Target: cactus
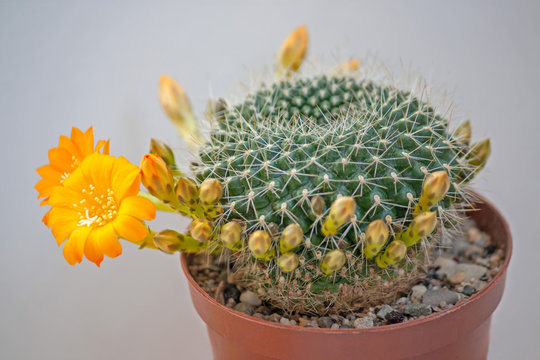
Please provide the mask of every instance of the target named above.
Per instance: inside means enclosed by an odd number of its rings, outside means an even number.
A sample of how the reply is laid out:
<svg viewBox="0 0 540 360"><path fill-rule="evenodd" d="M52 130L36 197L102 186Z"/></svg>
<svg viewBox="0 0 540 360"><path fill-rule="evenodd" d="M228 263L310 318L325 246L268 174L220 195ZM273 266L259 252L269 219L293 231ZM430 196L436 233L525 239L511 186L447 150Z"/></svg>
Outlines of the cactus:
<svg viewBox="0 0 540 360"><path fill-rule="evenodd" d="M186 235L168 232L157 233L153 243L165 251L203 251L228 257L234 261L245 285L257 291L270 302L289 311L324 313L341 311L391 300L410 287L418 278L428 261L427 250L438 240L437 229L455 227L469 196L467 184L485 164L489 155L489 140L470 146L470 122L466 123L451 132L448 121L430 103L411 92L360 77L355 73L361 62L352 60L325 74L302 76L296 73L304 58L307 46L307 31L301 26L286 40L277 57L276 80L255 90L237 104L221 100L211 103L207 115L213 126L208 140L199 143L199 160L193 164L194 181L183 176L170 161L175 158L158 142L153 143L154 153L168 157L161 162L171 168L169 174L146 165L151 176L142 178L157 202L164 201L173 209L194 219ZM181 97L178 111L168 99L166 110L177 126L191 117L191 109L183 91L163 98ZM189 136L183 127L181 135L192 142L200 136L197 130ZM182 89L164 78L169 88ZM160 173L163 180L156 179L154 173Z"/></svg>

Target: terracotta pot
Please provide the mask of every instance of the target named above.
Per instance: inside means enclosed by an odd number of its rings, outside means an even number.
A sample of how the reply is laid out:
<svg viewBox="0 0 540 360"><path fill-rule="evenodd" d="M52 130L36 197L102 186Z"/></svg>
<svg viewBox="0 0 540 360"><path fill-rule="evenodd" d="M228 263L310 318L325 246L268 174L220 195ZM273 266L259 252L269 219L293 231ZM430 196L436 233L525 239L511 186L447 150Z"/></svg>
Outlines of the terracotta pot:
<svg viewBox="0 0 540 360"><path fill-rule="evenodd" d="M361 359L376 360L407 359L466 360L486 359L488 350L491 316L501 299L504 288L506 274L512 251L512 240L508 224L496 208L486 200L478 206L479 211L470 214L481 229L490 234L497 243L505 248L506 256L504 265L500 272L488 285L465 301L460 303L449 309L419 319L397 324L365 329L339 329L305 328L297 326L283 325L258 319L226 307L220 304L200 288L191 276L187 268L189 258L182 254L182 268L187 277L193 302L198 313L207 325L215 360L298 359Z"/></svg>

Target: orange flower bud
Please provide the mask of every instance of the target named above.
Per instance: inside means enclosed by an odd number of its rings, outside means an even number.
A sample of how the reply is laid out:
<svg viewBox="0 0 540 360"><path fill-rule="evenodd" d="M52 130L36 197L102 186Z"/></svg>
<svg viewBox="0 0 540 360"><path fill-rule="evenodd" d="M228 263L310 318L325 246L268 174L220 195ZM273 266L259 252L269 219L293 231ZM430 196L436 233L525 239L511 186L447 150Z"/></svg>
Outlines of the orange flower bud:
<svg viewBox="0 0 540 360"><path fill-rule="evenodd" d="M140 167L141 169L141 179L143 184L153 196L154 196L165 202L170 202L173 194L173 177L166 164L161 158L153 154L147 154L143 156Z"/></svg>
<svg viewBox="0 0 540 360"><path fill-rule="evenodd" d="M176 166L175 161L174 155L172 149L168 145L161 141L156 139L151 138L150 153L154 154L161 158L168 165L166 166L172 167Z"/></svg>

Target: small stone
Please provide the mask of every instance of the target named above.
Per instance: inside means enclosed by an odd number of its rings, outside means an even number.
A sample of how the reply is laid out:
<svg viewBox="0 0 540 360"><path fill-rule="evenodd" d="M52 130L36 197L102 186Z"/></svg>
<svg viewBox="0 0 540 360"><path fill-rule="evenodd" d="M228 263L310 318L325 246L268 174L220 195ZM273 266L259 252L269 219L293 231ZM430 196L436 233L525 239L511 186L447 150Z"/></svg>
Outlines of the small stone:
<svg viewBox="0 0 540 360"><path fill-rule="evenodd" d="M437 267L444 268L449 268L454 266L458 263L452 259L441 256L434 261L434 265Z"/></svg>
<svg viewBox="0 0 540 360"><path fill-rule="evenodd" d="M420 284L412 287L411 300L418 303L421 302L423 294L427 291L427 290L426 286Z"/></svg>
<svg viewBox="0 0 540 360"><path fill-rule="evenodd" d="M493 254L497 248L498 247L494 244L491 244L485 247L485 252L489 255Z"/></svg>
<svg viewBox="0 0 540 360"><path fill-rule="evenodd" d="M388 313L385 318L390 324L399 323L403 322L405 319L405 317L401 312L397 311L393 311L389 313Z"/></svg>
<svg viewBox="0 0 540 360"><path fill-rule="evenodd" d="M263 314L259 313L254 313L252 316L259 319L264 319L265 316Z"/></svg>
<svg viewBox="0 0 540 360"><path fill-rule="evenodd" d="M377 312L377 317L382 318L380 319L385 319L386 315L394 310L391 306L384 304L381 309Z"/></svg>
<svg viewBox="0 0 540 360"><path fill-rule="evenodd" d="M346 318L345 317L342 321L342 324L345 325L350 325L350 320Z"/></svg>
<svg viewBox="0 0 540 360"><path fill-rule="evenodd" d="M483 248L477 245L473 245L475 244L468 246L465 252L465 256L472 259L478 256L483 253Z"/></svg>
<svg viewBox="0 0 540 360"><path fill-rule="evenodd" d="M338 327L340 328L352 328L352 326L348 324L343 324Z"/></svg>
<svg viewBox="0 0 540 360"><path fill-rule="evenodd" d="M280 319L280 323L284 325L290 325L290 320L287 318L283 317Z"/></svg>
<svg viewBox="0 0 540 360"><path fill-rule="evenodd" d="M420 303L421 304L413 303L412 304L408 304L400 308L402 313L415 317L426 316L432 313L431 305Z"/></svg>
<svg viewBox="0 0 540 360"><path fill-rule="evenodd" d="M467 230L467 240L472 243L476 243L481 242L483 235L481 231L478 228L472 227Z"/></svg>
<svg viewBox="0 0 540 360"><path fill-rule="evenodd" d="M267 316L271 314L272 312L268 307L264 306L260 306L254 310L257 310L255 311Z"/></svg>
<svg viewBox="0 0 540 360"><path fill-rule="evenodd" d="M297 325L297 322L294 320L290 320L290 324L293 325Z"/></svg>
<svg viewBox="0 0 540 360"><path fill-rule="evenodd" d="M355 314L353 313L347 313L345 317L350 321L354 321L356 318Z"/></svg>
<svg viewBox="0 0 540 360"><path fill-rule="evenodd" d="M335 323L329 328L334 329L339 329L340 327L340 325L336 323Z"/></svg>
<svg viewBox="0 0 540 360"><path fill-rule="evenodd" d="M299 326L305 327L306 326L310 324L311 322L311 321L303 317L300 317L298 321Z"/></svg>
<svg viewBox="0 0 540 360"><path fill-rule="evenodd" d="M253 306L259 306L263 303L262 302L258 295L253 292L248 290L248 291L243 292L240 296L240 300L241 302L249 304Z"/></svg>
<svg viewBox="0 0 540 360"><path fill-rule="evenodd" d="M230 308L233 308L236 304L235 300L233 298L229 298L227 301L226 306Z"/></svg>
<svg viewBox="0 0 540 360"><path fill-rule="evenodd" d="M402 306L409 303L409 299L406 297L403 297L399 298L396 302L396 303L398 306Z"/></svg>
<svg viewBox="0 0 540 360"><path fill-rule="evenodd" d="M268 319L270 320L268 321L279 322L280 322L281 318L281 315L277 314L278 313L274 313L270 315Z"/></svg>
<svg viewBox="0 0 540 360"><path fill-rule="evenodd" d="M225 300L227 301L232 298L235 302L239 302L241 293L240 292L234 284L229 284L225 286L223 293Z"/></svg>
<svg viewBox="0 0 540 360"><path fill-rule="evenodd" d="M452 275L448 278L449 282L455 285L458 284L459 284L465 280L465 274L464 272L460 272Z"/></svg>
<svg viewBox="0 0 540 360"><path fill-rule="evenodd" d="M317 320L317 324L322 328L329 328L332 326L333 322L331 318L327 316L323 316L325 317L321 317Z"/></svg>
<svg viewBox="0 0 540 360"><path fill-rule="evenodd" d="M360 317L362 318L357 318L354 322L354 327L357 328L369 328L373 327L374 323L373 324L373 319L369 317Z"/></svg>
<svg viewBox="0 0 540 360"><path fill-rule="evenodd" d="M465 285L463 288L462 293L467 296L471 296L476 293L476 289L473 286L469 285Z"/></svg>
<svg viewBox="0 0 540 360"><path fill-rule="evenodd" d="M254 310L253 306L247 303L241 302L237 304L234 307L235 310L239 311L248 315L252 315Z"/></svg>
<svg viewBox="0 0 540 360"><path fill-rule="evenodd" d="M487 268L483 266L475 264L473 264L461 263L456 266L455 270L456 274L458 272L464 272L465 274L465 281L469 281L481 279L486 273L487 272Z"/></svg>
<svg viewBox="0 0 540 360"><path fill-rule="evenodd" d="M439 306L443 302L446 304L456 304L459 299L458 295L454 292L446 289L438 289L434 290L429 290L424 294L422 302L425 304L433 306Z"/></svg>

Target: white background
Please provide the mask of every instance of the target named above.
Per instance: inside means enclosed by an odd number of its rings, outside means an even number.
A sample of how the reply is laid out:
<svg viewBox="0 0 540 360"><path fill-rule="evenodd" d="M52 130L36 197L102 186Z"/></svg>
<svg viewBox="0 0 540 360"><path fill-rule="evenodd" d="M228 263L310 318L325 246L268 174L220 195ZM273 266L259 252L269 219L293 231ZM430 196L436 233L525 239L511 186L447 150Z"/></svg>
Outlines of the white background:
<svg viewBox="0 0 540 360"><path fill-rule="evenodd" d="M503 301L494 315L489 359L540 359L539 273L540 240L538 236L539 203L539 159L540 10L536 1L459 1L199 1L195 2L121 1L62 2L54 1L0 1L0 94L1 145L0 336L0 359L211 359L211 352L203 324L193 309L177 257L150 251L140 251L126 242L121 258L104 260L101 270L87 261L75 267L68 266L48 229L39 222L46 209L40 208L33 187L39 178L34 169L47 162L47 150L74 126L85 129L92 124L97 138L110 138L112 154L125 156L137 165L152 136L169 142L177 151L178 159L186 158L185 147L162 112L157 99L157 79L162 72L177 78L188 92L198 113L203 113L209 93L219 96L242 80L247 80L249 71L271 65L276 51L284 37L300 23L309 26L311 58L345 53L360 57L372 53L394 68L407 63L434 83L451 91L459 112L472 120L475 141L489 135L494 150L487 168L477 179L477 188L497 205L510 221L516 245ZM182 229L186 222L170 216L157 221L153 227L173 226Z"/></svg>

